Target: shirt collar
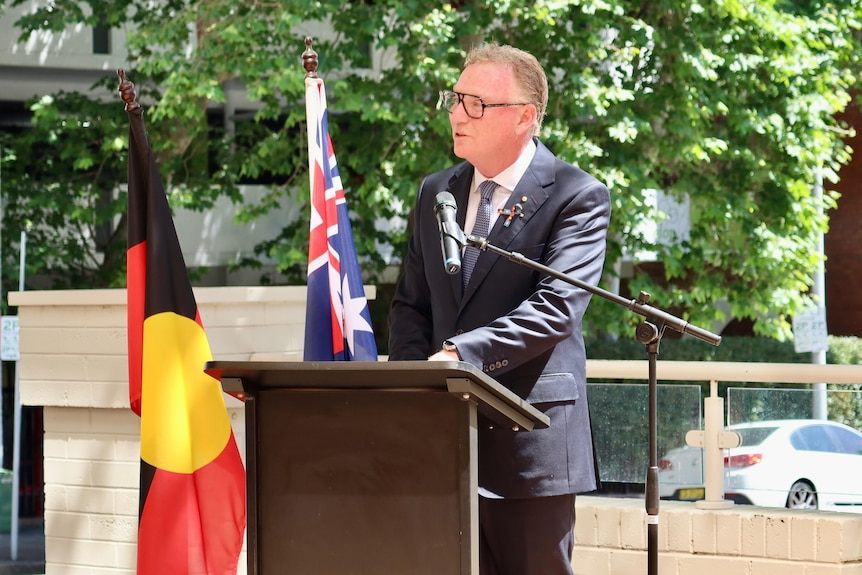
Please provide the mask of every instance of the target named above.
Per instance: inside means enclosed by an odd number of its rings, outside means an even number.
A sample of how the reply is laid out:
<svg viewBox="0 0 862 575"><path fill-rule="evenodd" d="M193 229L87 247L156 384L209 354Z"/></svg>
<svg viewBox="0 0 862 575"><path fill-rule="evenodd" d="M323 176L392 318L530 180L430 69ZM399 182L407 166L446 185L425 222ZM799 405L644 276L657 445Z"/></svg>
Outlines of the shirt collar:
<svg viewBox="0 0 862 575"><path fill-rule="evenodd" d="M499 185L509 191L513 191L528 168L534 157L537 149L536 141L531 138L528 143L523 149L516 161L492 179ZM489 179L477 170L475 170L473 180L472 190L476 190L481 183Z"/></svg>

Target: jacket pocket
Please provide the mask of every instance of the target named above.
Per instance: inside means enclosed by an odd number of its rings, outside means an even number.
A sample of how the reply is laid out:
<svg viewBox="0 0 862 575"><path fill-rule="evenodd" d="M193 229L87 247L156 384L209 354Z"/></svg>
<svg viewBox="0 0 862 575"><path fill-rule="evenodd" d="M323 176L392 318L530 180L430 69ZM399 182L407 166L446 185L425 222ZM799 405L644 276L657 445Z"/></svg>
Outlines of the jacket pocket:
<svg viewBox="0 0 862 575"><path fill-rule="evenodd" d="M576 401L579 397L579 393L574 376L569 373L542 374L536 381L516 382L511 386L511 390L531 404L569 401Z"/></svg>

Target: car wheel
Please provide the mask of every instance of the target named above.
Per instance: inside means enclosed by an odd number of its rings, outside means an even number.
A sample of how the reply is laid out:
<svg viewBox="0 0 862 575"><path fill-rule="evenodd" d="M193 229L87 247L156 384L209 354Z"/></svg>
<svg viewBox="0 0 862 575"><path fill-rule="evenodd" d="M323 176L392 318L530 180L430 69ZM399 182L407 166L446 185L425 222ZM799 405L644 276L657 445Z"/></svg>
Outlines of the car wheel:
<svg viewBox="0 0 862 575"><path fill-rule="evenodd" d="M817 494L813 486L808 481L800 480L794 483L790 489L786 504L786 508L799 509L817 509L818 505Z"/></svg>

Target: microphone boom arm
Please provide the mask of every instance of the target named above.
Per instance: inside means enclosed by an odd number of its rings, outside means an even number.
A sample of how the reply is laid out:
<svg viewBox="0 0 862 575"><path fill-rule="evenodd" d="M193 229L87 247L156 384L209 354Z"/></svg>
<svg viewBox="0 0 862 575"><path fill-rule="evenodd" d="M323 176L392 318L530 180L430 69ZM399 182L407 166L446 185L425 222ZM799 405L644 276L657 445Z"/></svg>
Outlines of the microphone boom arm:
<svg viewBox="0 0 862 575"><path fill-rule="evenodd" d="M596 286L591 285L532 260L517 252L507 251L490 244L486 238L464 234L459 228L452 232L448 230L444 231L462 246L468 245L503 256L512 261L544 273L618 304L641 316L661 329L668 327L677 332L687 334L713 345L718 346L722 340L720 336L690 323L671 314L648 305L649 295L642 291L637 299L630 300Z"/></svg>

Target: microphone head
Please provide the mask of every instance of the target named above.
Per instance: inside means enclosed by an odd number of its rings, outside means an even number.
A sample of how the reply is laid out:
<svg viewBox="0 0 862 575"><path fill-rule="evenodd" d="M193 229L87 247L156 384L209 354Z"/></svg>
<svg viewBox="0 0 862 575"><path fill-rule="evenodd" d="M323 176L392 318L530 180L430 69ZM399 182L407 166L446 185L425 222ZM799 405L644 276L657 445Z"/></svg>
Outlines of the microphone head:
<svg viewBox="0 0 862 575"><path fill-rule="evenodd" d="M446 191L441 191L436 196L436 200L434 209L437 211L441 208L445 206L452 207L453 209L457 209L457 206L454 197L450 192Z"/></svg>

